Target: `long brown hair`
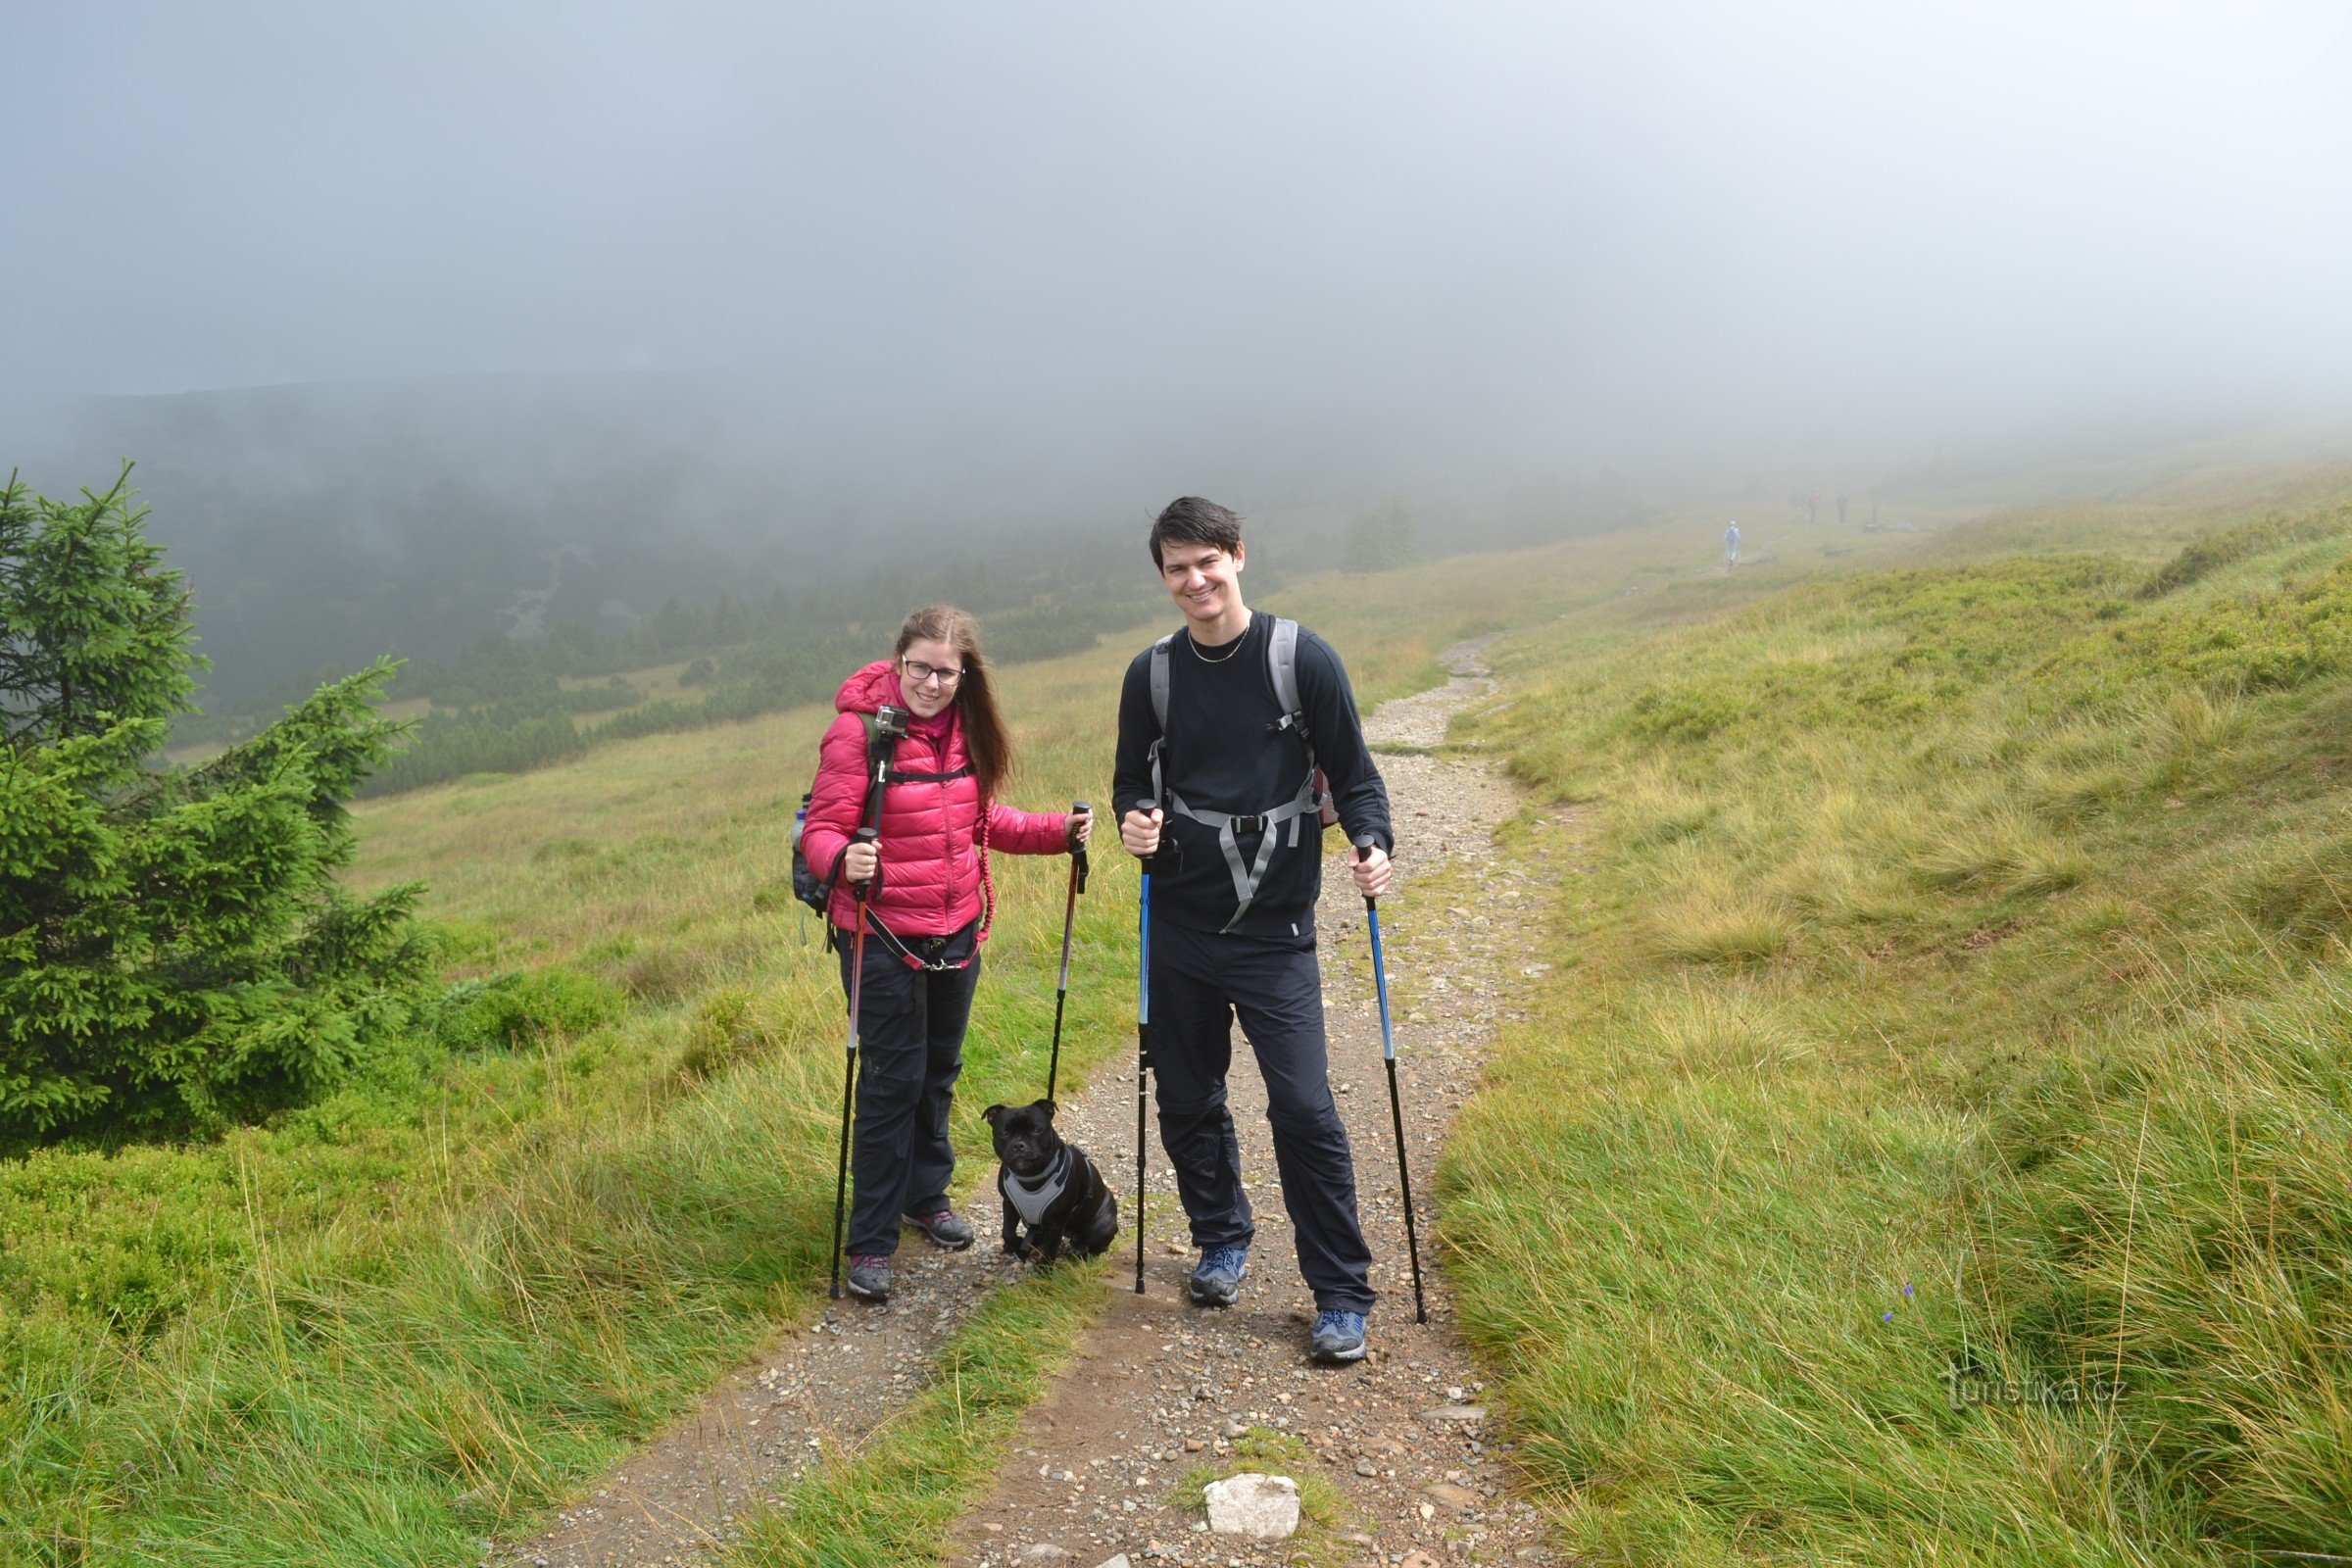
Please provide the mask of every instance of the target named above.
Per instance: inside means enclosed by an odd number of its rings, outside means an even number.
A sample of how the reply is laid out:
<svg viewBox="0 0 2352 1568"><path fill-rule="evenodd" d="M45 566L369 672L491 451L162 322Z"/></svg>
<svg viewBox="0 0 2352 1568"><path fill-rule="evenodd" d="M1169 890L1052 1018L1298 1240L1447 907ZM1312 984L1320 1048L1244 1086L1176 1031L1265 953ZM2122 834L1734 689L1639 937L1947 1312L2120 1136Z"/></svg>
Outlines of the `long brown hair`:
<svg viewBox="0 0 2352 1568"><path fill-rule="evenodd" d="M983 801L997 801L1014 760L1009 735L1001 716L979 641L977 623L970 614L951 605L931 605L912 612L905 620L894 652L901 661L915 640L931 640L948 644L956 650L964 670L954 701L960 710L966 752Z"/></svg>

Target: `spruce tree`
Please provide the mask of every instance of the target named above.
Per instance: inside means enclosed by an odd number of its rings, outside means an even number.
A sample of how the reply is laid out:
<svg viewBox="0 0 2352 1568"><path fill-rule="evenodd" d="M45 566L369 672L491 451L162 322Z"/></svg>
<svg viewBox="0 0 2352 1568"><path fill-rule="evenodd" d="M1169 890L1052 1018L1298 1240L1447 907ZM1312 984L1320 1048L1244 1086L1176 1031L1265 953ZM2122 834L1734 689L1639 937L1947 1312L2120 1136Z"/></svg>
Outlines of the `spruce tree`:
<svg viewBox="0 0 2352 1568"><path fill-rule="evenodd" d="M320 1092L405 1027L430 959L413 916L415 885L360 900L335 881L353 850L344 803L400 730L374 713L391 662L328 683L270 727L198 767L168 766L159 756L172 715L191 710L198 672L188 590L146 535L125 469L109 490L59 503L30 492L12 474L0 493L0 1149L64 1138L201 1135Z"/></svg>

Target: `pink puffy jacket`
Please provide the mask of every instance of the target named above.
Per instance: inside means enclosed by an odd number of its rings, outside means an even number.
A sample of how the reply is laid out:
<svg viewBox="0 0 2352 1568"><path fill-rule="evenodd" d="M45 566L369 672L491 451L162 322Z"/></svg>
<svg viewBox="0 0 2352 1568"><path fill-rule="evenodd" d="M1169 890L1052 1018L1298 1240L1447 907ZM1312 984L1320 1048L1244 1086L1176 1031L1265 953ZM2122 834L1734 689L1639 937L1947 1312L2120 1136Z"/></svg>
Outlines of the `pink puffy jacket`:
<svg viewBox="0 0 2352 1568"><path fill-rule="evenodd" d="M890 931L904 937L950 935L980 916L984 903L977 829L983 808L976 779L968 774L944 782L893 782L885 790L880 825L881 892L868 906ZM823 736L802 848L819 877L829 872L862 822L868 786L865 728L858 713L871 713L884 704L906 708L894 660L871 663L847 679L836 698L838 715ZM908 715L908 735L897 743L893 770L947 774L968 763L958 704L928 719ZM987 804L988 848L1013 854L1059 854L1067 849L1065 818ZM846 878L831 895L830 917L838 927L854 930L858 907Z"/></svg>

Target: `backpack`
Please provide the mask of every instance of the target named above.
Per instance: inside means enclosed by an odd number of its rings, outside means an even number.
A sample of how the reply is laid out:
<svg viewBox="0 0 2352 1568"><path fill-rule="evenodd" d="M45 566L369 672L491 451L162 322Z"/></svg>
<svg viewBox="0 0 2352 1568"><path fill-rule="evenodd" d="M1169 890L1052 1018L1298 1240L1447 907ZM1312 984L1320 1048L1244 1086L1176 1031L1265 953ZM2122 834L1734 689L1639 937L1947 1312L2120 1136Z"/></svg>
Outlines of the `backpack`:
<svg viewBox="0 0 2352 1568"><path fill-rule="evenodd" d="M1297 848L1301 840L1300 819L1310 811L1316 814L1318 832L1337 821L1336 807L1317 758L1297 676L1298 621L1276 617L1268 643L1266 673L1283 715L1268 728L1269 736L1294 731L1306 749L1308 771L1298 795L1260 813L1230 813L1195 808L1163 784L1162 755L1165 747L1173 632L1152 644L1149 673L1152 704L1162 734L1148 749L1154 798L1165 802L1169 810L1215 830L1237 894L1238 907L1219 934L1233 929L1250 906L1270 864L1281 828L1287 823L1289 847ZM1254 863L1245 861L1237 838L1242 831L1261 834Z"/></svg>

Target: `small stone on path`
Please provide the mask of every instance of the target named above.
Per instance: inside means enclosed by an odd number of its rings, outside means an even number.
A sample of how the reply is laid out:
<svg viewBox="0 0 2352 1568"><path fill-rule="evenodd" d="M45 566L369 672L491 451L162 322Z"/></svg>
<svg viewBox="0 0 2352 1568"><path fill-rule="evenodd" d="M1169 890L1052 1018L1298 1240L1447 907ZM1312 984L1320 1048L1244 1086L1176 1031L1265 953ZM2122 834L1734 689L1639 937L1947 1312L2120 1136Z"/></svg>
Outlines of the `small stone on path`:
<svg viewBox="0 0 2352 1568"><path fill-rule="evenodd" d="M1295 1533L1299 1521L1299 1501L1297 1481L1287 1476L1246 1472L1209 1485L1204 1492L1210 1528L1213 1533L1241 1535L1256 1540L1283 1540Z"/></svg>

